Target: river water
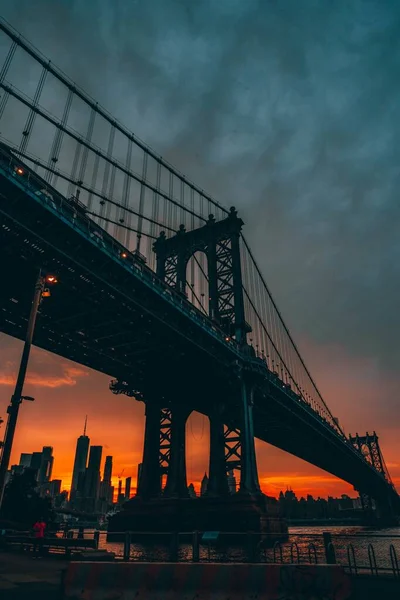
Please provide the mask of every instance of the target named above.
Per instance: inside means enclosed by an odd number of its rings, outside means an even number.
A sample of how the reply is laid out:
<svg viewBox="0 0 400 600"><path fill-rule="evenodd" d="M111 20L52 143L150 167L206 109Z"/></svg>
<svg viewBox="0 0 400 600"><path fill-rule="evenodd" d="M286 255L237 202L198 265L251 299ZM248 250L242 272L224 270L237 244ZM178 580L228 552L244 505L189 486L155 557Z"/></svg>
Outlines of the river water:
<svg viewBox="0 0 400 600"><path fill-rule="evenodd" d="M330 532L338 563L346 566L355 564L359 570L369 571L375 568L392 571L397 557L400 564L400 528L375 529L359 526L304 526L289 528L289 540L275 547L263 548L258 551L258 560L269 562L316 562L321 563L325 562L325 553L322 532ZM249 540L244 536L242 540L229 541L225 536L220 542L210 544L200 543L200 560L224 562L229 561L246 561ZM141 561L166 561L170 558L171 537L166 535L164 544L158 537L157 541L150 535L145 540L135 541L131 544L131 559ZM179 539L178 561L192 561L192 545L188 537ZM123 556L123 543L106 542L106 532L102 532L99 547L113 552L118 556Z"/></svg>

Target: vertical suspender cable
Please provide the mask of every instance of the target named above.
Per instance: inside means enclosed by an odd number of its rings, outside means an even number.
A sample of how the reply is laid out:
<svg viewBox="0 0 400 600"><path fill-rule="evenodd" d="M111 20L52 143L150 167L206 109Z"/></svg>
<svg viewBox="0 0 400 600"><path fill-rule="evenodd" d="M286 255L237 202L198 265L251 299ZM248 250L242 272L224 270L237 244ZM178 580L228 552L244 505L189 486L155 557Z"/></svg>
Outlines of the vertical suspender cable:
<svg viewBox="0 0 400 600"><path fill-rule="evenodd" d="M131 138L128 138L127 152L125 161L126 171L124 175L123 192L123 205L125 209L129 207L130 192L131 184L131 178L128 172L131 170L132 150L133 143ZM122 208L121 215L122 219L126 220L127 227L131 228L132 224L132 213L123 209ZM130 249L130 241L131 233L130 229L125 229L125 235L124 244L126 248Z"/></svg>
<svg viewBox="0 0 400 600"><path fill-rule="evenodd" d="M19 148L19 152L23 154L25 153L30 138L37 114L35 109L38 105L39 101L45 82L48 70L46 65L42 70L33 100L32 106L29 112L22 135L22 137Z"/></svg>
<svg viewBox="0 0 400 600"><path fill-rule="evenodd" d="M73 98L73 91L69 89L64 109L63 114L61 122L61 127L57 128L55 134L53 142L48 161L49 168L54 169L58 163L64 134L64 129L66 126L68 119ZM49 184L56 185L57 181L57 175L53 174L51 170L47 170L45 174L45 179Z"/></svg>
<svg viewBox="0 0 400 600"><path fill-rule="evenodd" d="M143 213L144 209L145 197L146 190L144 185L142 182L140 190L139 215L138 220L138 229L136 251L140 254L140 249L142 233L143 221ZM142 180L145 181L147 180L147 175L148 155L145 151L143 156L142 173Z"/></svg>

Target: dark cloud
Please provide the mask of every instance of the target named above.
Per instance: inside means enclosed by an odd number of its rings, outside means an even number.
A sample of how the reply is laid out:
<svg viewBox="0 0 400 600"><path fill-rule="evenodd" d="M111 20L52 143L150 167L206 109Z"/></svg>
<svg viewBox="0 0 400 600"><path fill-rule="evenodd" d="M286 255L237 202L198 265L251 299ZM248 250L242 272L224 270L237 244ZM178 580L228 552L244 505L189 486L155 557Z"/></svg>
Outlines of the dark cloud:
<svg viewBox="0 0 400 600"><path fill-rule="evenodd" d="M334 343L345 349L348 356L364 356L375 361L382 374L396 368L400 357L398 338L399 271L400 247L398 239L400 204L397 196L400 180L398 140L400 132L400 4L387 0L339 0L335 2L243 0L113 0L35 0L22 0L2 6L3 15L59 66L138 135L225 205L237 204L247 224L247 236L268 283L297 339L319 344Z"/></svg>

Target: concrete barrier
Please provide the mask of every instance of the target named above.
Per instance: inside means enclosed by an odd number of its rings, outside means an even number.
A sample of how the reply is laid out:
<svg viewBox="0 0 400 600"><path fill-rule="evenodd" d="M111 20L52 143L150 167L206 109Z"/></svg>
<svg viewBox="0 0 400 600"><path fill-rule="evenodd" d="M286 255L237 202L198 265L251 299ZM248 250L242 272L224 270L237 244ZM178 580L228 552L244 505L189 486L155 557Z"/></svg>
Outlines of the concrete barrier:
<svg viewBox="0 0 400 600"><path fill-rule="evenodd" d="M63 584L63 600L193 600L294 600L348 600L352 598L350 577L337 565L232 564L160 563L87 563L71 562L68 567Z"/></svg>

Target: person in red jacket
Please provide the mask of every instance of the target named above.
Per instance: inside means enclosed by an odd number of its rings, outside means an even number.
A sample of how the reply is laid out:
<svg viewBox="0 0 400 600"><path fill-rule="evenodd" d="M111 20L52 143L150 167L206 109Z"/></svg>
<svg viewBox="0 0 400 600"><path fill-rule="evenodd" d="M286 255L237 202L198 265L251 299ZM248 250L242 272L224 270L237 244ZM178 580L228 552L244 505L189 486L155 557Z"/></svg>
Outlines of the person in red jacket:
<svg viewBox="0 0 400 600"><path fill-rule="evenodd" d="M46 523L44 521L42 517L33 525L34 535L34 551L37 557L41 554L44 539L44 535L46 527Z"/></svg>

